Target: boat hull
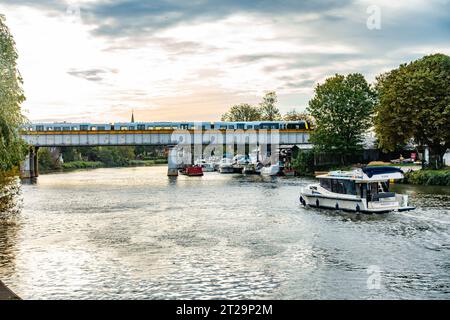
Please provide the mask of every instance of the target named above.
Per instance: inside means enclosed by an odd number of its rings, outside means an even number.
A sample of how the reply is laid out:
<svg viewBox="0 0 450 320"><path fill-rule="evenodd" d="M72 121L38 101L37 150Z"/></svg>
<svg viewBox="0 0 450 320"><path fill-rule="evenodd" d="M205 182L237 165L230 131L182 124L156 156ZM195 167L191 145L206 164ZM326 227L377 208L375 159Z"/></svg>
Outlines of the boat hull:
<svg viewBox="0 0 450 320"><path fill-rule="evenodd" d="M203 170L202 168L198 166L193 166L195 167L188 167L179 172L181 173L181 174L189 176L203 176Z"/></svg>
<svg viewBox="0 0 450 320"><path fill-rule="evenodd" d="M221 166L223 167L219 167L219 172L223 174L228 174L233 173L235 172L233 167L231 166Z"/></svg>
<svg viewBox="0 0 450 320"><path fill-rule="evenodd" d="M408 206L399 206L397 202L391 203L386 203L386 206L380 205L377 207L372 207L373 203L368 204L365 199L351 199L335 198L327 196L310 194L305 193L301 193L299 199L302 204L307 207L327 209L338 210L350 212L363 213L376 213L381 214L396 211L400 212L405 211L414 210L416 207Z"/></svg>

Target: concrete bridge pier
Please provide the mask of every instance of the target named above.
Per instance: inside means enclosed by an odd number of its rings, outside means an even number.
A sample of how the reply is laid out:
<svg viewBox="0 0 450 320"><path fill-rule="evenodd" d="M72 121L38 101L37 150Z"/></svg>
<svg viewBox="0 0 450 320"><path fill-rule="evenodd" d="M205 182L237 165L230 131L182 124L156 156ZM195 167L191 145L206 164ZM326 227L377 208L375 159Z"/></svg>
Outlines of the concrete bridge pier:
<svg viewBox="0 0 450 320"><path fill-rule="evenodd" d="M24 162L23 160L20 166L20 168L21 178L30 179L31 179L35 178L39 176L38 155L38 153L39 147L30 147L29 152L26 156Z"/></svg>
<svg viewBox="0 0 450 320"><path fill-rule="evenodd" d="M167 175L170 176L178 176L177 154L178 151L176 147L172 146L169 147L168 158L168 171Z"/></svg>

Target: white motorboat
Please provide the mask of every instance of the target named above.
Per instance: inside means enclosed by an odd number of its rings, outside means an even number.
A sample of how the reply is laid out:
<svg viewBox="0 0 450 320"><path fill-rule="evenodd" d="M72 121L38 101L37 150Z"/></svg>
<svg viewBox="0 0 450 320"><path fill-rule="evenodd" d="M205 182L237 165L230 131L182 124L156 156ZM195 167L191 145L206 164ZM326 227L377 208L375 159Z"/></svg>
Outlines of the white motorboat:
<svg viewBox="0 0 450 320"><path fill-rule="evenodd" d="M199 160L195 161L195 165L203 167L202 168L204 173L205 172L211 172L215 171L214 168L214 163L212 162L210 162L204 159L197 159Z"/></svg>
<svg viewBox="0 0 450 320"><path fill-rule="evenodd" d="M268 176L275 176L279 174L280 172L280 166L277 162L277 164L273 164L269 166L265 166L261 168L260 173L261 175Z"/></svg>
<svg viewBox="0 0 450 320"><path fill-rule="evenodd" d="M234 173L234 169L232 160L228 158L223 158L219 163L219 172L222 173Z"/></svg>
<svg viewBox="0 0 450 320"><path fill-rule="evenodd" d="M321 175L317 176L319 183L312 184L302 190L300 194L300 202L305 206L309 207L324 208L367 213L384 213L392 211L404 211L416 209L408 204L408 195L398 194L389 191L389 184L391 180L403 179L403 173L400 169L393 167L367 167L353 171L334 171Z"/></svg>

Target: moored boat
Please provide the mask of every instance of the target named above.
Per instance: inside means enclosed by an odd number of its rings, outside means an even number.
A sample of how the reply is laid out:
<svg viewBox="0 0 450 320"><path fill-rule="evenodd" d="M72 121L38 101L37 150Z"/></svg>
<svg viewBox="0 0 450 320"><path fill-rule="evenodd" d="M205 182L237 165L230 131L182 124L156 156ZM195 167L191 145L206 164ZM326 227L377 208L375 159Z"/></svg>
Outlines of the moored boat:
<svg viewBox="0 0 450 320"><path fill-rule="evenodd" d="M279 164L273 164L269 166L262 167L260 171L261 175L268 176L275 176L279 174L280 172L280 168Z"/></svg>
<svg viewBox="0 0 450 320"><path fill-rule="evenodd" d="M212 161L208 161L204 159L197 159L199 160L195 161L195 165L202 167L203 172L211 172L215 171L214 167L214 163Z"/></svg>
<svg viewBox="0 0 450 320"><path fill-rule="evenodd" d="M234 173L235 169L234 170L233 164L231 160L227 158L224 158L220 161L219 166L219 172L222 173Z"/></svg>
<svg viewBox="0 0 450 320"><path fill-rule="evenodd" d="M203 170L201 166L195 165L193 166L188 166L180 170L180 173L184 175L191 176L203 176Z"/></svg>
<svg viewBox="0 0 450 320"><path fill-rule="evenodd" d="M398 194L389 191L389 184L391 180L403 179L403 173L400 169L393 167L367 167L352 171L333 171L326 174L318 175L319 183L312 184L302 190L300 194L300 202L305 206L309 207L324 208L367 213L384 213L392 211L404 211L416 209L408 204L408 195Z"/></svg>

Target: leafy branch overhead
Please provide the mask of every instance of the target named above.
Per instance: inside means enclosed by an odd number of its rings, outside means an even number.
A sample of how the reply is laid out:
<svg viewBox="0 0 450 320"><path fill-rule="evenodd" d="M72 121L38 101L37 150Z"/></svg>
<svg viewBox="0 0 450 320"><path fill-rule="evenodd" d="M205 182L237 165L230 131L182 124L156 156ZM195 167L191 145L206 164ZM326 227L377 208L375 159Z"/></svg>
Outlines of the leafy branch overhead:
<svg viewBox="0 0 450 320"><path fill-rule="evenodd" d="M25 146L19 134L18 127L26 121L21 112L21 104L25 99L22 87L22 79L17 69L17 60L18 56L13 38L8 28L5 23L5 17L0 14L0 173L10 170L24 157Z"/></svg>

